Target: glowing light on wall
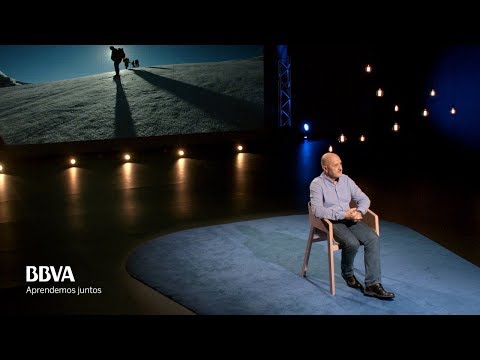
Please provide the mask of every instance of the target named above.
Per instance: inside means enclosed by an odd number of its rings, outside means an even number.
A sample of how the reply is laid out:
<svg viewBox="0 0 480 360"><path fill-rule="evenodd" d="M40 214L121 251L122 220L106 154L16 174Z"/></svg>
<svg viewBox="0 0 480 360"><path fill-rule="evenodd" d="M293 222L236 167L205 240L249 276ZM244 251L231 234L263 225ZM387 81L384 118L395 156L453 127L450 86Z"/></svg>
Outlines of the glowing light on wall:
<svg viewBox="0 0 480 360"><path fill-rule="evenodd" d="M450 110L450 112L453 116L454 115L456 114L456 110L454 106L452 106Z"/></svg>
<svg viewBox="0 0 480 360"><path fill-rule="evenodd" d="M141 217L142 206L138 199L133 191L125 191L135 188L138 171L138 164L126 162L118 168L117 177L120 185L123 190L121 193L121 205L118 209L121 213L124 220L122 224L124 226L130 226L136 222L139 217Z"/></svg>
<svg viewBox="0 0 480 360"><path fill-rule="evenodd" d="M76 159L74 158L70 158L69 162L73 167L76 163Z"/></svg>
<svg viewBox="0 0 480 360"><path fill-rule="evenodd" d="M399 111L399 106L397 105L394 106L394 111L397 112Z"/></svg>
<svg viewBox="0 0 480 360"><path fill-rule="evenodd" d="M342 143L346 142L347 139L345 135L343 134L341 134L338 139L338 141Z"/></svg>
<svg viewBox="0 0 480 360"><path fill-rule="evenodd" d="M184 156L185 155L185 151L183 149L179 149L178 151L178 155L180 156Z"/></svg>
<svg viewBox="0 0 480 360"><path fill-rule="evenodd" d="M399 124L398 123L394 123L393 128L392 128L394 132L398 132L400 128Z"/></svg>
<svg viewBox="0 0 480 360"><path fill-rule="evenodd" d="M361 135L360 138L360 142L365 142L366 138L364 135Z"/></svg>
<svg viewBox="0 0 480 360"><path fill-rule="evenodd" d="M131 158L130 153L129 155L128 153L124 155L124 159L125 161L129 161Z"/></svg>
<svg viewBox="0 0 480 360"><path fill-rule="evenodd" d="M4 200L8 199L8 194L7 179L7 175L5 174L0 174L0 197L3 201Z"/></svg>
<svg viewBox="0 0 480 360"><path fill-rule="evenodd" d="M75 166L71 166L65 170L63 176L65 183L65 193L69 195L66 199L64 213L66 216L66 223L73 229L78 230L85 229L85 218L82 209L84 209L85 203L84 204L85 198L83 193L82 195L82 178L82 169Z"/></svg>
<svg viewBox="0 0 480 360"><path fill-rule="evenodd" d="M248 153L237 153L234 163L233 178L233 197L232 195L233 207L238 211L248 209L248 197L243 195L248 191L249 183L248 168L252 160Z"/></svg>
<svg viewBox="0 0 480 360"><path fill-rule="evenodd" d="M436 97L436 92L433 88L430 93L430 96L434 97L435 95Z"/></svg>
<svg viewBox="0 0 480 360"><path fill-rule="evenodd" d="M370 65L368 64L365 69L365 70L367 73L371 73L372 69Z"/></svg>
<svg viewBox="0 0 480 360"><path fill-rule="evenodd" d="M121 165L120 170L120 179L122 187L122 189L130 189L134 187L133 184L133 165L135 164L130 163L126 163Z"/></svg>
<svg viewBox="0 0 480 360"><path fill-rule="evenodd" d="M15 221L14 217L19 215L14 215L14 211L15 201L8 201L15 199L14 191L13 186L13 177L6 174L0 171L0 201L2 202L0 208L0 218L3 224ZM0 246L5 246L8 237L0 237ZM6 248L4 247L3 249L8 249L8 247ZM3 267L2 270L6 268ZM2 274L3 277L3 271Z"/></svg>
<svg viewBox="0 0 480 360"><path fill-rule="evenodd" d="M422 113L423 116L426 117L430 114L428 112L427 109L424 109Z"/></svg>
<svg viewBox="0 0 480 360"><path fill-rule="evenodd" d="M3 166L4 165L0 164L0 172L3 172Z"/></svg>
<svg viewBox="0 0 480 360"><path fill-rule="evenodd" d="M384 92L380 87L376 92L377 97L383 97L384 93Z"/></svg>
<svg viewBox="0 0 480 360"><path fill-rule="evenodd" d="M242 145L238 145L237 148L238 151L242 151L243 150L243 146Z"/></svg>
<svg viewBox="0 0 480 360"><path fill-rule="evenodd" d="M176 161L174 168L175 194L175 204L174 211L175 215L181 218L188 216L191 210L192 206L191 197L189 193L189 189L188 182L189 178L188 176L192 167L188 159L184 158L181 158Z"/></svg>
<svg viewBox="0 0 480 360"><path fill-rule="evenodd" d="M333 147L330 145L328 149L329 152L333 152Z"/></svg>
<svg viewBox="0 0 480 360"><path fill-rule="evenodd" d="M66 169L66 178L67 188L68 194L76 194L80 193L79 178L79 169L75 167L70 167L72 168Z"/></svg>

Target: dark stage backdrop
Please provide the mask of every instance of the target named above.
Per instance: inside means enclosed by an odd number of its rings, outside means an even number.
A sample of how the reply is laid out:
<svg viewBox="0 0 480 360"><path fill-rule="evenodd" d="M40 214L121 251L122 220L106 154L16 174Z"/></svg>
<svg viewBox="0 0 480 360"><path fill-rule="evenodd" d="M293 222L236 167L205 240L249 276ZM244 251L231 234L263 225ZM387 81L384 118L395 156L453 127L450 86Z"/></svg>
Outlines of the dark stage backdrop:
<svg viewBox="0 0 480 360"><path fill-rule="evenodd" d="M452 145L479 149L480 126L477 120L480 113L479 97L480 91L480 43L431 42L393 42L378 44L356 44L334 43L310 45L296 44L289 47L292 63L292 93L295 124L299 128L306 122L310 123L310 133L335 139L342 133L346 135L349 142L358 144L360 135L364 134L368 141L388 145L401 136L413 147L421 146L439 138ZM395 123L400 124L400 132L393 135L392 128ZM376 96L378 88L383 90L383 97ZM371 73L365 71L366 65L371 65ZM423 117L425 109L429 114Z"/></svg>
<svg viewBox="0 0 480 360"><path fill-rule="evenodd" d="M120 77L115 77L110 45L40 45L0 45L0 137L5 145L28 145L77 142L123 138L155 137L169 135L234 132L260 130L264 129L264 46L256 45L113 45L124 50L128 62L120 62Z"/></svg>

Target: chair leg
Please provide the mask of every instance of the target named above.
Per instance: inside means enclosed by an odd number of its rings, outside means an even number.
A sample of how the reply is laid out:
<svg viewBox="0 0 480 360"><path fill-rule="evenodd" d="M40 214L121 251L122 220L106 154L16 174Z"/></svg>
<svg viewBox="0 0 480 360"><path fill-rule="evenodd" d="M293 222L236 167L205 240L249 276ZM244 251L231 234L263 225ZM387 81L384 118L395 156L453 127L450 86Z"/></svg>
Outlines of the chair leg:
<svg viewBox="0 0 480 360"><path fill-rule="evenodd" d="M329 267L330 287L330 291L332 295L335 295L335 286L334 267L334 250L330 241L328 243L328 247Z"/></svg>
<svg viewBox="0 0 480 360"><path fill-rule="evenodd" d="M312 225L310 228L309 238L308 236L308 238L307 245L305 253L304 260L300 274L300 276L305 277L307 271L309 258L311 250L313 239L314 233L314 229Z"/></svg>

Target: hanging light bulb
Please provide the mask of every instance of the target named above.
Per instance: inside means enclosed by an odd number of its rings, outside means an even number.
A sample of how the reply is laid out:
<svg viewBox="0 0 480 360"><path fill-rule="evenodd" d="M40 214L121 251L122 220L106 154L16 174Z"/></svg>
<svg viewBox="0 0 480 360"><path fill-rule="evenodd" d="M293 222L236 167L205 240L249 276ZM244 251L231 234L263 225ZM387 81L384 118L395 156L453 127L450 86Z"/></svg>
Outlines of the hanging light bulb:
<svg viewBox="0 0 480 360"><path fill-rule="evenodd" d="M366 138L363 134L360 136L360 142L365 142Z"/></svg>
<svg viewBox="0 0 480 360"><path fill-rule="evenodd" d="M450 110L450 112L453 116L454 115L456 114L456 110L454 106L452 106Z"/></svg>
<svg viewBox="0 0 480 360"><path fill-rule="evenodd" d="M365 69L365 70L367 73L371 73L372 69L370 65L368 63Z"/></svg>
<svg viewBox="0 0 480 360"><path fill-rule="evenodd" d="M392 128L394 132L398 132L400 128L399 124L398 123L394 123L393 128Z"/></svg>
<svg viewBox="0 0 480 360"><path fill-rule="evenodd" d="M347 140L345 135L343 133L339 136L338 141L342 143L343 143Z"/></svg>
<svg viewBox="0 0 480 360"><path fill-rule="evenodd" d="M426 117L430 114L428 112L427 109L424 109L422 113L423 116Z"/></svg>
<svg viewBox="0 0 480 360"><path fill-rule="evenodd" d="M380 88L379 88L376 93L377 97L382 97L384 93L382 89Z"/></svg>
<svg viewBox="0 0 480 360"><path fill-rule="evenodd" d="M330 145L328 149L329 152L332 152L333 151L333 147Z"/></svg>
<svg viewBox="0 0 480 360"><path fill-rule="evenodd" d="M432 89L430 93L430 94L432 97L436 96L436 93L434 89Z"/></svg>
<svg viewBox="0 0 480 360"><path fill-rule="evenodd" d="M399 106L397 105L394 106L394 111L397 112L399 111Z"/></svg>

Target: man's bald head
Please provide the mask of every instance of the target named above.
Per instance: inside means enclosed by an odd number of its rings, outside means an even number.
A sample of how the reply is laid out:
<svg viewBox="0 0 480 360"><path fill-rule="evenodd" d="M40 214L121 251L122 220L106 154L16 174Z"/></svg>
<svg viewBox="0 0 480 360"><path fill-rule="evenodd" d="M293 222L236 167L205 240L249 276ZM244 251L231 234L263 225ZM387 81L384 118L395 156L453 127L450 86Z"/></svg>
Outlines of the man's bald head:
<svg viewBox="0 0 480 360"><path fill-rule="evenodd" d="M341 159L337 154L333 153L327 153L322 156L321 161L321 165L325 175L335 181L341 176L343 171Z"/></svg>
<svg viewBox="0 0 480 360"><path fill-rule="evenodd" d="M322 168L325 166L329 166L327 165L334 161L340 161L340 157L337 154L329 152L327 153L325 153L321 158L321 164Z"/></svg>

